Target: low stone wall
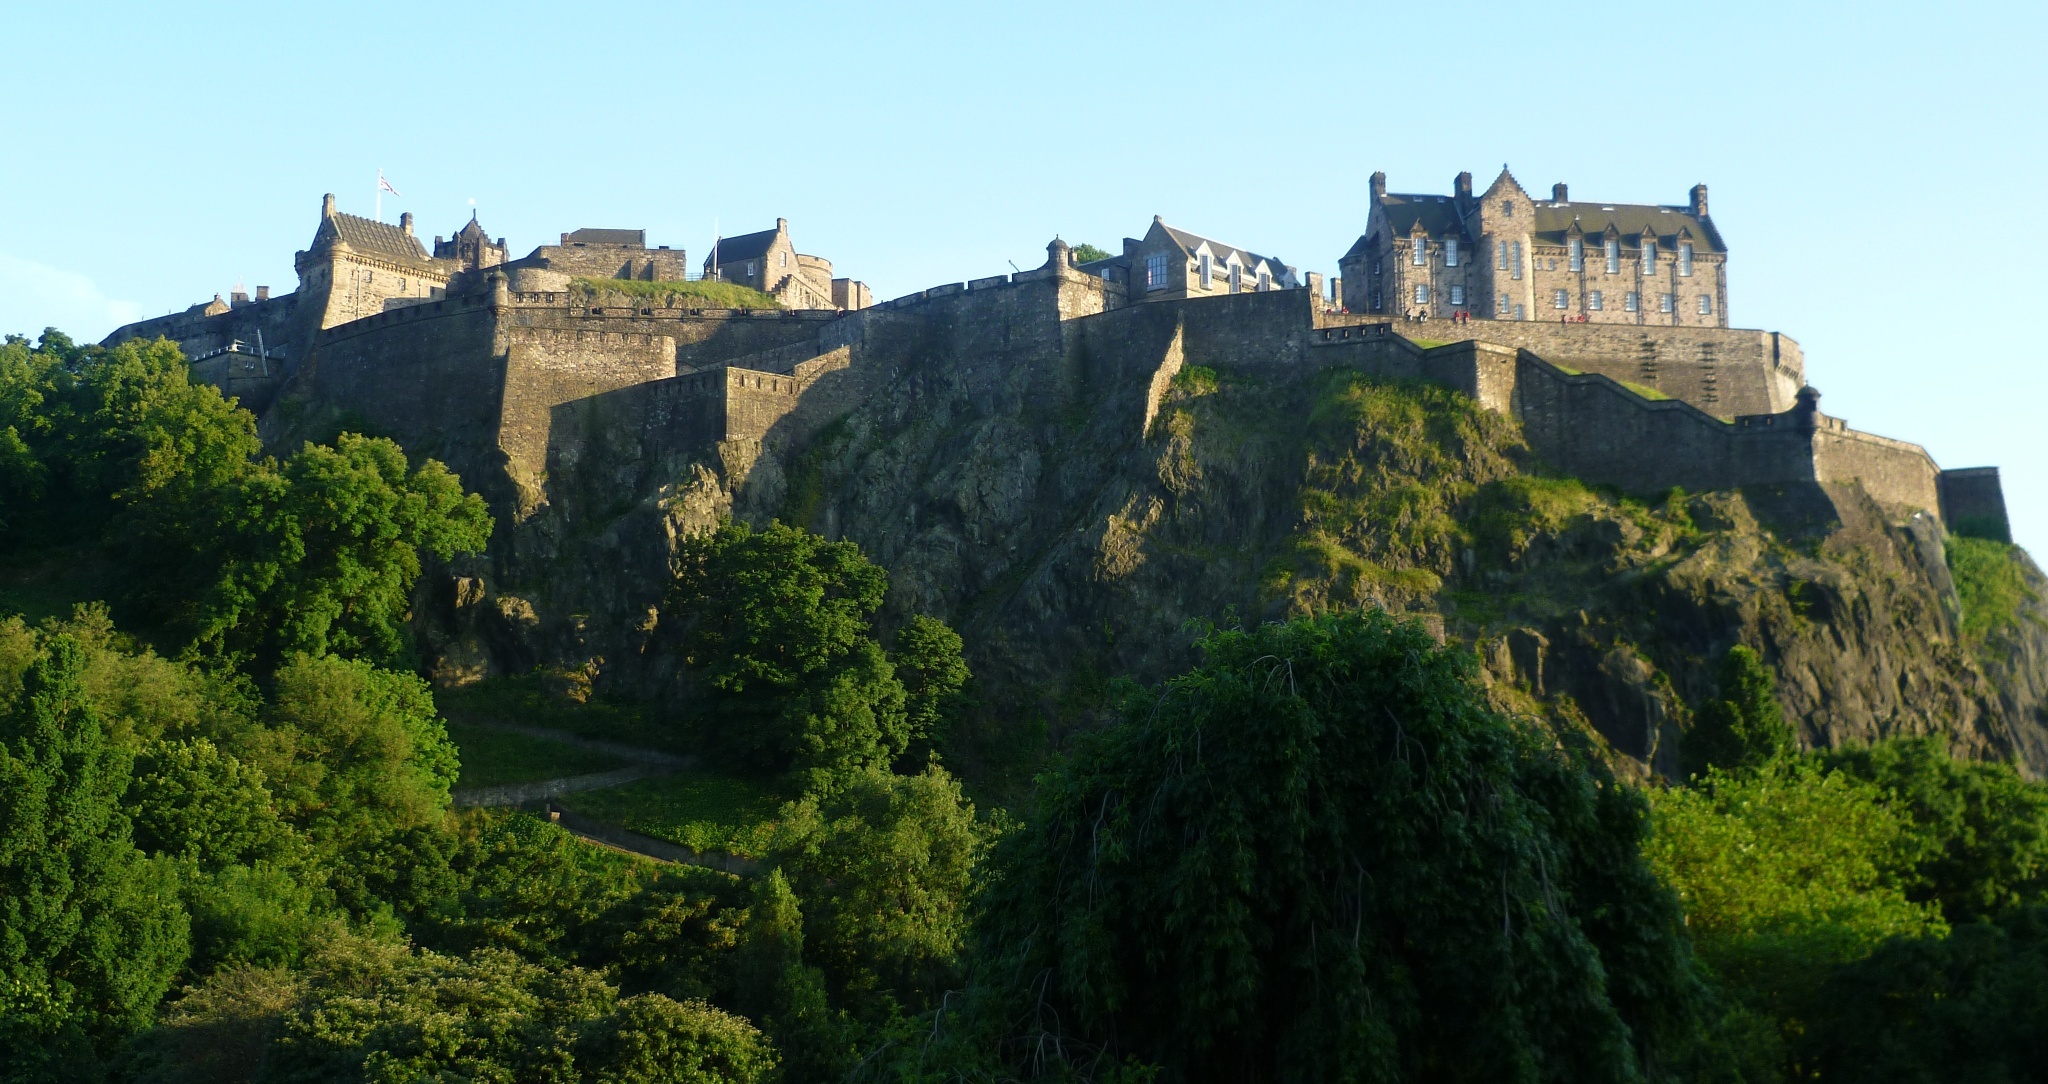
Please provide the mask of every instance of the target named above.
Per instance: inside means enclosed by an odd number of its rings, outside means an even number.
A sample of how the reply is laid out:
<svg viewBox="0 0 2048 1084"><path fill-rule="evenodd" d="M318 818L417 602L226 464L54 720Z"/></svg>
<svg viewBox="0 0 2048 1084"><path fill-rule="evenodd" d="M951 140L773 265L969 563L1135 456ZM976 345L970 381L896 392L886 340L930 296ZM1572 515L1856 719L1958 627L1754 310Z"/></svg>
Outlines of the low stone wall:
<svg viewBox="0 0 2048 1084"><path fill-rule="evenodd" d="M1943 521L1956 533L2010 542L2010 528L1998 467L1975 467L1942 471L1938 484Z"/></svg>

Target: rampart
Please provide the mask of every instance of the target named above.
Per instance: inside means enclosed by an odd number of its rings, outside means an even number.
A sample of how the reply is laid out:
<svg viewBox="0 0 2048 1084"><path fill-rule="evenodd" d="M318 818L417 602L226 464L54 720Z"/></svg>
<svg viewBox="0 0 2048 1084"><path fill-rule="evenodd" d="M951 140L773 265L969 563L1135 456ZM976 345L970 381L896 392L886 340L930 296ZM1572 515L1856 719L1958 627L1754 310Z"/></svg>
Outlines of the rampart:
<svg viewBox="0 0 2048 1084"><path fill-rule="evenodd" d="M1792 409L1797 390L1805 384L1803 352L1795 341L1782 333L1755 330L1489 320L1458 323L1449 320L1391 321L1385 317L1318 313L1318 330L1337 331L1384 326L1400 336L1429 343L1483 341L1530 351L1558 365L1648 387L1720 417L1779 412Z"/></svg>

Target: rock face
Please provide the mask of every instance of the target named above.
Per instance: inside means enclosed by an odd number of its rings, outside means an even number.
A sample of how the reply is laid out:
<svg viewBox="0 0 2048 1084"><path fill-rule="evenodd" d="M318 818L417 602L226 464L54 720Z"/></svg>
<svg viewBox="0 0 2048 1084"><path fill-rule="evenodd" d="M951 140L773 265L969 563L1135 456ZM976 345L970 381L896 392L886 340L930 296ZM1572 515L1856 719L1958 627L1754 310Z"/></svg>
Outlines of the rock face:
<svg viewBox="0 0 2048 1084"><path fill-rule="evenodd" d="M488 560L431 580L419 601L420 626L438 677L447 682L540 666L641 696L674 686L659 610L672 542L729 514L759 524L775 517L856 542L891 575L890 615L931 612L962 631L978 679L983 733L1031 734L1089 722L1111 676L1156 679L1191 661L1190 639L1203 623L1253 622L1331 607L1377 605L1416 617L1471 648L1504 704L1589 726L1638 769L1676 773L1676 745L1730 645L1750 644L1779 672L1781 698L1807 744L1825 746L1904 733L1945 733L1961 748L2048 771L2048 584L2021 556L2034 597L1997 636L1966 643L1938 523L1887 512L1853 486L1833 488L1839 518L1822 524L1777 514L1783 495L1764 489L1630 499L1551 475L1531 455L1516 423L1448 390L1208 352L1209 366L1188 365L1173 327L1101 337L1023 306L1000 319L958 324L873 313L850 357L763 437L688 448L592 416L578 423L573 455L551 452L543 496L501 527Z"/></svg>

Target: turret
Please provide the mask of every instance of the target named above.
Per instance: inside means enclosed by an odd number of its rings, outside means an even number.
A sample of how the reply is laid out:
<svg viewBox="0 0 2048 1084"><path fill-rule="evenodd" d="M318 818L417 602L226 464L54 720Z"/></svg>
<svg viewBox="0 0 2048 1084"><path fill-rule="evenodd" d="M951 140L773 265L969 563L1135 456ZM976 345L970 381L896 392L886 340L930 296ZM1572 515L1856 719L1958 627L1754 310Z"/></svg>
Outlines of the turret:
<svg viewBox="0 0 2048 1084"><path fill-rule="evenodd" d="M1816 419L1819 413L1818 404L1822 394L1811 385L1805 385L1798 390L1793 411L1795 425L1799 430L1810 432L1817 427Z"/></svg>
<svg viewBox="0 0 2048 1084"><path fill-rule="evenodd" d="M1057 235L1047 246L1048 256L1047 267L1058 269L1069 268L1072 264L1070 247Z"/></svg>

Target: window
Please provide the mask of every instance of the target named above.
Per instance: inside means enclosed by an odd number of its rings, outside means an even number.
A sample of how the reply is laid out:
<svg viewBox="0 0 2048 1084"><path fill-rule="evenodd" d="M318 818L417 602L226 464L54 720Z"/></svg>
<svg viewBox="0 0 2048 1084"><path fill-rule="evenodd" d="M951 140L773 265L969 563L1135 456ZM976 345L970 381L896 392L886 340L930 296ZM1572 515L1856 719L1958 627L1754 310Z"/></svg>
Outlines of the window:
<svg viewBox="0 0 2048 1084"><path fill-rule="evenodd" d="M1605 243L1605 272L1612 275L1620 272L1620 243L1618 238L1610 238Z"/></svg>
<svg viewBox="0 0 2048 1084"><path fill-rule="evenodd" d="M1454 306L1463 306L1466 302L1464 285L1454 284L1449 287L1449 303Z"/></svg>
<svg viewBox="0 0 2048 1084"><path fill-rule="evenodd" d="M1145 286L1148 291L1159 291L1167 288L1167 258L1163 253L1146 257L1145 274Z"/></svg>
<svg viewBox="0 0 2048 1084"><path fill-rule="evenodd" d="M1429 303L1429 287L1425 284L1417 284L1414 288L1413 296L1415 305L1423 305Z"/></svg>
<svg viewBox="0 0 2048 1084"><path fill-rule="evenodd" d="M1519 280L1523 277L1523 261L1522 242L1516 241L1510 244L1511 272L1512 279Z"/></svg>
<svg viewBox="0 0 2048 1084"><path fill-rule="evenodd" d="M1713 314L1713 300L1711 296L1705 295L1701 295L1698 299L1698 313L1704 316Z"/></svg>
<svg viewBox="0 0 2048 1084"><path fill-rule="evenodd" d="M1241 291L1243 279L1243 268L1233 262L1229 267L1230 292L1236 293Z"/></svg>
<svg viewBox="0 0 2048 1084"><path fill-rule="evenodd" d="M1271 282L1269 273L1263 271L1259 273L1257 280L1257 290L1263 292L1267 291L1271 289Z"/></svg>
<svg viewBox="0 0 2048 1084"><path fill-rule="evenodd" d="M1510 301L1507 295L1503 294L1498 296L1497 312L1504 317L1510 314Z"/></svg>
<svg viewBox="0 0 2048 1084"><path fill-rule="evenodd" d="M779 266L786 268L788 263L788 252L782 252L779 256Z"/></svg>
<svg viewBox="0 0 2048 1084"><path fill-rule="evenodd" d="M1411 263L1415 266L1426 266L1427 261L1426 238L1419 235L1411 238Z"/></svg>
<svg viewBox="0 0 2048 1084"><path fill-rule="evenodd" d="M1210 254L1204 253L1199 258L1199 271L1200 285L1205 289L1210 287L1212 283L1212 274L1213 260Z"/></svg>
<svg viewBox="0 0 2048 1084"><path fill-rule="evenodd" d="M1663 313L1673 313L1675 310L1675 295L1668 293L1659 294L1659 311Z"/></svg>
<svg viewBox="0 0 2048 1084"><path fill-rule="evenodd" d="M746 276L751 278L757 275L757 263L754 261L748 261L746 265L745 272Z"/></svg>
<svg viewBox="0 0 2048 1084"><path fill-rule="evenodd" d="M1639 293L1631 291L1625 294L1624 303L1625 311L1633 313L1639 311Z"/></svg>
<svg viewBox="0 0 2048 1084"><path fill-rule="evenodd" d="M1569 305L1569 298L1568 291L1564 289L1556 289L1553 295L1553 307L1560 310L1567 309Z"/></svg>
<svg viewBox="0 0 2048 1084"><path fill-rule="evenodd" d="M1459 241L1454 238L1445 240L1444 247L1445 267L1457 267L1459 263Z"/></svg>
<svg viewBox="0 0 2048 1084"><path fill-rule="evenodd" d="M1643 245L1643 271L1645 275L1653 276L1657 273L1658 253L1658 244L1653 240L1646 240Z"/></svg>
<svg viewBox="0 0 2048 1084"><path fill-rule="evenodd" d="M1516 304L1513 308L1513 319L1519 321L1526 319L1524 307L1520 304Z"/></svg>
<svg viewBox="0 0 2048 1084"><path fill-rule="evenodd" d="M1581 273L1584 269L1584 257L1583 242L1581 238L1574 237L1568 240L1568 270Z"/></svg>
<svg viewBox="0 0 2048 1084"><path fill-rule="evenodd" d="M1604 298L1603 291L1599 290L1593 290L1589 292L1588 307L1590 310L1599 311L1604 309Z"/></svg>
<svg viewBox="0 0 2048 1084"><path fill-rule="evenodd" d="M1496 270L1506 270L1508 266L1508 246L1506 241L1498 241L1496 248Z"/></svg>
<svg viewBox="0 0 2048 1084"><path fill-rule="evenodd" d="M1689 277L1692 273L1693 246L1688 242L1681 242L1678 248L1678 274L1683 277Z"/></svg>
<svg viewBox="0 0 2048 1084"><path fill-rule="evenodd" d="M1371 304L1371 309L1376 312L1381 311L1383 306L1381 294L1377 291L1372 295Z"/></svg>
<svg viewBox="0 0 2048 1084"><path fill-rule="evenodd" d="M1504 217L1513 217L1514 213L1514 206L1511 200L1503 200L1501 207L1501 212Z"/></svg>

